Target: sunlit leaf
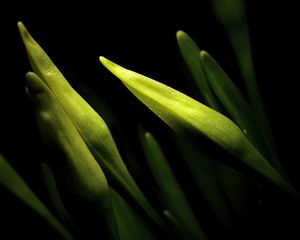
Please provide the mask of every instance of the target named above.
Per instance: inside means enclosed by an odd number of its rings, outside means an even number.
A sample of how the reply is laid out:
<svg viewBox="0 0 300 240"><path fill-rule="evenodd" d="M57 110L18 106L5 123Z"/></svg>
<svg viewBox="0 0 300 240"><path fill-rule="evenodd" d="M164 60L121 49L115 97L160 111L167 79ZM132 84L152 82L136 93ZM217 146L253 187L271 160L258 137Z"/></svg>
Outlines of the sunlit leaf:
<svg viewBox="0 0 300 240"><path fill-rule="evenodd" d="M100 60L105 67L123 82L128 89L142 102L165 122L179 133L186 134L200 135L207 138L227 151L237 157L240 161L237 165L241 163L246 166L260 176L278 186L295 197L299 198L299 192L286 181L268 162L256 149L247 138L240 128L229 119L223 115L180 92L154 80L124 68L114 63L103 57L100 57Z"/></svg>
<svg viewBox="0 0 300 240"><path fill-rule="evenodd" d="M28 54L31 65L34 71L49 88L57 99L84 141L95 158L103 170L110 184L117 185L122 191L128 197L134 200L136 204L143 208L148 215L159 225L164 226L163 222L144 195L135 182L128 171L121 157L110 132L105 122L75 90L71 87L62 74L43 50L31 36L23 24L20 21L18 24L20 33Z"/></svg>

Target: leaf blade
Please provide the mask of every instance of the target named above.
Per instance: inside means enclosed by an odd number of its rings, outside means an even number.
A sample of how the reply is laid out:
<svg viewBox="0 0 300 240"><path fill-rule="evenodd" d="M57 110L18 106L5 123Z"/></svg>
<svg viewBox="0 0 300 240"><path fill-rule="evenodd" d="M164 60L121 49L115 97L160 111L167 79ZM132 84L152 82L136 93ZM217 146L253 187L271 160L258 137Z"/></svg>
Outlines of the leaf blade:
<svg viewBox="0 0 300 240"><path fill-rule="evenodd" d="M127 198L131 199L139 206L144 209L145 213L155 222L163 228L166 228L164 222L151 205L151 204L135 182L124 163L109 129L103 119L94 110L70 85L59 70L41 47L33 38L22 23L18 22L18 27L32 67L34 71L49 88L58 100L64 110L67 114L97 161L105 173L111 183L122 189Z"/></svg>
<svg viewBox="0 0 300 240"><path fill-rule="evenodd" d="M62 238L68 240L72 240L73 238L66 228L61 224L41 201L32 191L26 183L20 176L11 166L0 153L0 184L3 186L23 202L36 213L44 219L57 233L61 235Z"/></svg>
<svg viewBox="0 0 300 240"><path fill-rule="evenodd" d="M57 153L57 157L60 161L56 162L63 172L66 185L70 195L74 197L74 202L79 205L84 204L86 211L99 217L99 225L106 226L99 231L106 234L109 239L118 239L118 233L116 227L113 211L106 178L100 167L94 158L78 132L52 92L42 80L35 73L28 73L26 76L26 82L28 89L28 94L34 106L36 118L40 132L44 141L49 148ZM87 230L91 232L96 233L100 230L91 224L91 228ZM89 221L88 217L86 220Z"/></svg>
<svg viewBox="0 0 300 240"><path fill-rule="evenodd" d="M192 38L183 31L179 30L176 34L177 42L181 53L185 63L188 68L190 73L200 92L204 99L204 102L211 106L212 108L217 109L219 108L215 98L204 74L204 70L200 60L199 55L201 50L197 45Z"/></svg>
<svg viewBox="0 0 300 240"><path fill-rule="evenodd" d="M151 110L170 126L180 133L188 133L197 134L205 137L238 158L244 165L262 177L293 196L299 199L300 193L286 181L268 162L256 149L249 141L239 127L226 117L221 114L180 92L154 80L124 68L101 56L100 58L101 63L112 73L121 80L128 89Z"/></svg>
<svg viewBox="0 0 300 240"><path fill-rule="evenodd" d="M191 233L195 238L200 239L206 239L205 235L188 202L183 191L180 186L176 179L157 141L151 133L140 129L140 141L141 141L148 165L153 175L160 192L166 208L167 206L177 219L179 219L186 231Z"/></svg>

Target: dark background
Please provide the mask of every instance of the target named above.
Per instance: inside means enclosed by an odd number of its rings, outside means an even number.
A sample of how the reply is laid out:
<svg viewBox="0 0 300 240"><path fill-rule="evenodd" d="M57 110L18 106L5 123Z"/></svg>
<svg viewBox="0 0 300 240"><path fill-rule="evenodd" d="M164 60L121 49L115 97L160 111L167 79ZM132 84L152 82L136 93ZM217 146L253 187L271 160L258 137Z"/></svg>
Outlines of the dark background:
<svg viewBox="0 0 300 240"><path fill-rule="evenodd" d="M24 75L31 68L17 28L17 21L22 21L32 35L49 55L71 84L84 95L84 90L80 87L82 82L86 83L100 96L122 121L121 126L125 128L123 136L115 136L120 151L126 151L122 145L122 137L134 143L136 135L136 122L142 122L159 137L164 131L165 126L129 93L126 88L99 63L98 57L102 55L125 67L153 78L186 93L191 94L190 90L186 88L186 75L181 57L177 45L175 35L177 30L183 30L193 38L201 48L209 52L223 67L244 92L244 87L238 67L224 30L212 15L208 0L197 1L184 1L167 5L142 2L133 4L129 3L103 2L91 3L87 2L73 3L66 6L52 2L41 2L34 4L29 2L12 4L2 9L9 13L2 20L4 27L1 37L2 47L2 55L0 88L1 94L1 129L0 150L4 155L41 197L47 201L41 188L38 166L43 148L35 125L30 104L25 93ZM277 3L270 1L247 1L246 5L257 78L266 107L280 155L294 185L300 187L298 172L299 119L298 114L299 48L297 36L299 29L295 3L291 6L288 1ZM25 234L31 234L30 224L38 224L38 220L29 218L27 227L20 228L23 223L21 215L29 213L0 187L1 208L4 212L7 231L13 233L14 222Z"/></svg>

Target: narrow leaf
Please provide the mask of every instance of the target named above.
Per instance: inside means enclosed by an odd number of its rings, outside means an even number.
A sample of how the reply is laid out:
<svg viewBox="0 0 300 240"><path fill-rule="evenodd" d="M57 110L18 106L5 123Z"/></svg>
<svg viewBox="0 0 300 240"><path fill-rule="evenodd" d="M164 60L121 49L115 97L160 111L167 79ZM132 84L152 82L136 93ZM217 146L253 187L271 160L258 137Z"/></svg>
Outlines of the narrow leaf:
<svg viewBox="0 0 300 240"><path fill-rule="evenodd" d="M106 179L100 167L94 158L70 119L61 106L51 91L43 81L38 76L33 73L26 74L27 80L28 94L33 103L36 117L39 129L44 140L51 150L57 153L57 157L59 161L55 163L60 166L64 173L66 185L74 197L74 201L79 203L80 207L82 203L86 207L85 211L89 212L93 216L98 216L99 223L96 229L92 224L92 228L88 230L93 233L103 234L107 235L108 239L118 239L118 234L114 217L111 200Z"/></svg>
<svg viewBox="0 0 300 240"><path fill-rule="evenodd" d="M233 227L234 225L229 206L226 201L224 197L220 182L219 181L217 169L221 168L220 163L215 161L210 158L203 147L196 145L187 138L183 139L181 135L173 138L175 142L176 149L178 149L180 155L183 159L190 173L196 184L197 188L202 197L207 204L210 208L217 219L222 225L228 229ZM220 174L225 174L221 172Z"/></svg>
<svg viewBox="0 0 300 240"><path fill-rule="evenodd" d="M182 31L178 31L176 35L178 44L183 58L191 74L193 79L198 87L198 89L203 97L204 98L204 102L211 106L212 108L217 109L218 109L218 103L217 103L209 85L206 78L204 74L204 71L199 57L200 51L200 49L190 36L189 37L186 33Z"/></svg>
<svg viewBox="0 0 300 240"><path fill-rule="evenodd" d="M45 184L52 202L55 208L57 213L64 223L71 227L72 227L73 230L77 230L77 229L76 225L66 209L62 201L58 191L56 181L53 173L51 169L46 163L42 163L41 165L41 169L42 175L44 179Z"/></svg>
<svg viewBox="0 0 300 240"><path fill-rule="evenodd" d="M141 133L141 141L146 157L148 164L153 175L165 206L169 208L176 218L180 220L184 228L194 236L194 239L206 239L202 229L187 200L185 195L175 177L158 143L151 133L144 131L140 129Z"/></svg>
<svg viewBox="0 0 300 240"><path fill-rule="evenodd" d="M164 210L163 213L166 218L172 226L177 235L181 237L181 239L192 239L195 237L189 232L185 230L187 229L185 229L180 221L174 217L174 215L168 210Z"/></svg>
<svg viewBox="0 0 300 240"><path fill-rule="evenodd" d="M248 188L250 184L246 184L247 182L239 172L231 169L222 164L212 163L209 157L202 153L205 149L201 149L201 155L196 158L191 154L187 154L187 163L191 172L196 172L194 175L200 189L204 195L212 209L218 218L218 219L227 230L233 228L233 223L227 209L228 207L224 201L224 196L229 197L230 208L239 213L244 211L245 207L249 205L251 210L253 207L253 201L250 201L244 197L252 194L253 190ZM244 125L253 127L251 126L255 125L255 134L251 134L250 137L253 135L259 135L257 129L257 125L253 124L256 121L250 112L252 111L247 103L243 102L244 107L243 111L252 116L253 123L249 120L248 116L240 117L241 112L235 111L234 107L236 102L230 105L227 98L220 98L220 93L213 88L211 89L210 79L205 68L203 61L200 57L201 52L194 41L185 33L178 31L177 34L178 43L186 63L190 66L190 72L194 72L193 80L198 83L198 89L201 95L204 96L204 104L221 113L227 110L229 104L229 110L230 117L243 129L244 133L248 132L249 128L243 128ZM239 182L244 191L236 191L236 185L232 184L233 180ZM264 143L263 139L260 135L257 139L261 146L260 151L263 149ZM216 88L219 89L224 83L219 83L222 79L217 78L216 81ZM242 96L234 93L234 100L239 100L238 97ZM229 100L232 99L231 92L227 91L228 95ZM232 85L226 84L227 89L232 90ZM235 204L237 199L243 204ZM181 144L178 145L179 149L182 148ZM211 195L219 195L218 197L214 197ZM228 233L233 233L233 231L229 230ZM196 75L197 72L201 72L201 74ZM213 187L209 187L208 185L213 185ZM199 170L202 174L197 173ZM222 178L221 182L218 178ZM204 178L208 181L203 181ZM232 194L233 191L237 194Z"/></svg>
<svg viewBox="0 0 300 240"><path fill-rule="evenodd" d="M71 87L62 74L43 50L31 36L23 24L19 21L18 27L28 55L31 65L34 71L49 88L57 99L62 107L69 117L76 129L103 170L110 183L118 186L127 197L132 199L135 203L145 210L146 213L160 226L164 227L163 221L153 208L147 199L137 185L130 174L121 157L109 129L104 121L78 93Z"/></svg>
<svg viewBox="0 0 300 240"><path fill-rule="evenodd" d="M249 98L255 111L255 116L258 121L260 128L268 150L272 157L270 160L279 171L284 174L283 168L278 156L269 122L260 92L256 79L254 66L250 39L246 14L245 4L243 0L212 0L212 9L216 17L224 27L234 51L239 65L244 78Z"/></svg>
<svg viewBox="0 0 300 240"><path fill-rule="evenodd" d="M13 194L40 216L64 239L69 240L73 239L73 238L68 231L54 216L48 209L41 201L32 191L30 188L14 169L11 166L0 153L0 184Z"/></svg>
<svg viewBox="0 0 300 240"><path fill-rule="evenodd" d="M154 80L124 68L110 61L103 57L100 57L100 60L104 66L123 82L128 89L141 101L157 115L170 126L178 132L184 134L202 135L232 154L238 158L244 165L253 170L260 176L273 183L292 195L299 198L299 192L286 181L268 162L256 149L247 138L238 126L229 119L223 115L180 92Z"/></svg>
<svg viewBox="0 0 300 240"><path fill-rule="evenodd" d="M157 235L153 230L148 223L144 221L140 214L125 201L116 191L111 188L111 192L116 219L121 240L141 240L139 239L148 240L152 240L159 239Z"/></svg>
<svg viewBox="0 0 300 240"><path fill-rule="evenodd" d="M245 134L249 139L258 149L264 153L265 145L263 138L258 128L252 109L248 103L239 90L228 76L217 62L205 51L201 51L200 55L204 70L206 74L207 79L215 94L228 112L233 121L242 129Z"/></svg>

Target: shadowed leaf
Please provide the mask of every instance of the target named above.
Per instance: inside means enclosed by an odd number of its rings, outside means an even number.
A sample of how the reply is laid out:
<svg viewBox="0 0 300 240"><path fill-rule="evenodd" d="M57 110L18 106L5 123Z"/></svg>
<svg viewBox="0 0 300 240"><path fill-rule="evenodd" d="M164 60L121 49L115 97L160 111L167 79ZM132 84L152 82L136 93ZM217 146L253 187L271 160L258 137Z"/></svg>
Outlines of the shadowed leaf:
<svg viewBox="0 0 300 240"><path fill-rule="evenodd" d="M244 0L212 0L212 9L216 17L224 27L227 33L230 42L232 46L244 79L250 101L255 111L254 112L258 123L269 153L272 157L270 160L281 174L285 174L281 163L278 157L269 122L264 106L263 102L256 79L254 66L249 33L246 15L245 2Z"/></svg>
<svg viewBox="0 0 300 240"><path fill-rule="evenodd" d="M262 136L258 130L258 126L255 119L252 108L250 106L239 90L228 76L216 61L205 51L201 51L200 55L204 70L206 74L207 79L215 94L217 96L224 107L228 112L233 121L242 129L252 143L263 153L265 153L265 144Z"/></svg>
<svg viewBox="0 0 300 240"><path fill-rule="evenodd" d="M13 194L40 216L59 234L60 234L63 239L68 240L72 240L73 238L68 231L64 227L53 215L48 209L32 191L30 188L19 175L10 165L4 158L0 153L0 184Z"/></svg>
<svg viewBox="0 0 300 240"><path fill-rule="evenodd" d="M37 122L39 129L44 141L51 150L57 154L55 159L58 166L63 170L66 183L71 193L75 198L74 201L78 201L79 205L84 204L86 211L93 216L98 216L98 223L96 228L91 224L92 227L87 230L93 233L104 234L110 239L118 239L118 234L114 217L111 200L106 179L100 167L94 158L70 119L51 91L43 81L35 73L29 73L26 75L27 79L28 94L33 103Z"/></svg>
<svg viewBox="0 0 300 240"><path fill-rule="evenodd" d="M120 236L120 240L141 240L139 239L147 240L151 240L158 239L158 237L152 230L148 224L143 219L139 214L139 213L132 208L117 192L111 189L111 193L113 202L114 210L117 222L119 232Z"/></svg>
<svg viewBox="0 0 300 240"><path fill-rule="evenodd" d="M157 187L159 188L161 197L165 208L168 207L175 217L180 220L181 223L186 232L189 232L191 236L194 236L194 239L206 239L202 229L191 208L185 196L185 195L175 177L158 143L151 133L147 132L140 128L140 140L142 144L148 164L156 182Z"/></svg>
<svg viewBox="0 0 300 240"><path fill-rule="evenodd" d="M71 227L72 227L73 230L78 230L77 226L76 225L66 209L62 201L58 191L56 182L55 178L51 169L45 162L41 163L41 169L42 175L44 179L45 184L52 202L56 210L56 211L64 223Z"/></svg>
<svg viewBox="0 0 300 240"><path fill-rule="evenodd" d="M178 31L176 35L178 44L183 58L191 74L193 79L198 87L198 89L203 97L205 102L209 104L212 108L217 109L218 109L218 104L211 90L206 78L204 74L204 72L199 55L200 53L200 49L194 41L186 33L182 31Z"/></svg>

